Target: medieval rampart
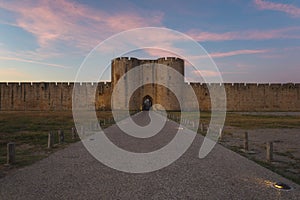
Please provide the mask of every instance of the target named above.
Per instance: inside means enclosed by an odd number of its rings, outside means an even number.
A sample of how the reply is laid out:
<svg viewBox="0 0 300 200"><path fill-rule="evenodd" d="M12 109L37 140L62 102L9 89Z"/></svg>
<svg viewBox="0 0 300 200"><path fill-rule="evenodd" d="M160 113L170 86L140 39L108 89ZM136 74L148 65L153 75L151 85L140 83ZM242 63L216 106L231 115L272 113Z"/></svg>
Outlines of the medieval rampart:
<svg viewBox="0 0 300 200"><path fill-rule="evenodd" d="M74 83L52 83L42 82L40 83L0 83L0 111L44 111L67 110L72 110L72 94ZM300 111L300 83L294 84L290 83L286 84L248 84L234 83L235 84L224 83L227 97L227 111ZM96 101L95 105L97 110L110 110L111 106L110 101L112 90L111 82L107 83L99 82L101 83L76 83L80 89L81 94L85 94L92 87L96 87ZM206 84L196 83L190 83L194 90L198 98L200 108L202 111L210 109L210 102L208 86ZM192 103L188 101L188 95L183 93L187 98L185 102L185 106L193 108Z"/></svg>

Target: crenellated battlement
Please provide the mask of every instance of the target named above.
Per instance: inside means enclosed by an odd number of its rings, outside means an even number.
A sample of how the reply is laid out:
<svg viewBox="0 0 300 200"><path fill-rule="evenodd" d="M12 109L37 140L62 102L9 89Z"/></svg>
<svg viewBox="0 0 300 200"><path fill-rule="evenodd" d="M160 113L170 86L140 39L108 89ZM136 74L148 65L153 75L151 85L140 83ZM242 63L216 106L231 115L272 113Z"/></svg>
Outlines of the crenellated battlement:
<svg viewBox="0 0 300 200"><path fill-rule="evenodd" d="M75 86L84 93L88 89L96 88L96 109L100 109L107 110L111 109L110 101L112 90L112 82L75 82L77 83L69 82L0 82L0 111L11 110L71 110L72 106L72 94L74 86ZM203 110L209 110L210 104L209 91L208 87L217 87L224 86L226 91L227 99L227 109L231 111L300 111L300 83L229 83L211 83L207 84L203 83L190 82L189 84L194 90L200 101L200 107Z"/></svg>
<svg viewBox="0 0 300 200"><path fill-rule="evenodd" d="M145 61L149 62L154 61L183 61L183 59L176 57L162 57L155 59L148 59L146 60L140 59L133 57L119 57L112 59L112 62L117 61Z"/></svg>
<svg viewBox="0 0 300 200"><path fill-rule="evenodd" d="M14 110L18 111L27 110L45 111L54 110L72 110L72 97L74 87L77 89L80 95L86 95L91 94L96 91L94 105L97 110L111 110L111 97L114 85L118 82L119 78L129 70L139 65L146 64L151 64L143 68L140 74L133 78L142 79L155 80L159 77L167 77L168 85L175 85L184 80L172 77L169 72L160 72L153 67L153 63L163 64L171 67L176 70L184 76L184 59L173 57L163 57L151 60L143 60L132 57L119 57L112 60L112 73L111 82L12 82L0 82L0 111L6 111ZM227 98L227 110L232 111L300 111L300 83L207 83L190 82L185 84L192 87L199 100L199 106L201 110L210 110L211 102L209 92L211 88L217 89L224 85ZM139 109L143 98L147 95L151 96L153 102L161 104L168 109L179 110L175 97L168 89L154 84L148 84L135 94L132 98L134 102L129 103L133 109ZM192 111L195 102L190 102L189 95L182 87L180 90L184 99L185 107ZM126 96L126 83L124 83L124 94L120 94L120 99L125 102L129 102L131 97ZM133 80L125 79L129 82Z"/></svg>
<svg viewBox="0 0 300 200"><path fill-rule="evenodd" d="M10 111L8 110L17 111L35 111L58 110L71 110L72 106L72 94L74 86L81 91L85 92L90 89L96 88L97 94L100 96L109 96L105 100L97 101L95 106L104 106L96 104L99 103L106 104L105 109L110 109L111 82L101 82L97 83L93 82L47 82L0 82L0 111Z"/></svg>

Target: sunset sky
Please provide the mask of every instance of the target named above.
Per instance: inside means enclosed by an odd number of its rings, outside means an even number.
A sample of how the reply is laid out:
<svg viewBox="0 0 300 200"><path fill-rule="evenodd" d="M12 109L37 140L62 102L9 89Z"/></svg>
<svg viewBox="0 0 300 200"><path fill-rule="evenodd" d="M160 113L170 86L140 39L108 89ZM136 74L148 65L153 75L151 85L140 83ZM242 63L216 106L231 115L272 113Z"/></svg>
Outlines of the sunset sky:
<svg viewBox="0 0 300 200"><path fill-rule="evenodd" d="M122 0L117 1L59 0L0 0L0 81L74 81L77 72L86 55L101 42L113 35L129 29L145 27L164 27L184 33L191 37L205 48L217 65L222 75L224 82L257 82L261 83L278 82L284 83L289 82L300 82L300 0L231 0L223 1L219 0L203 1L156 0L148 1L134 0L130 1ZM162 40L162 36L153 34L152 38ZM150 53L149 58L159 57ZM129 56L136 56L133 52ZM136 57L140 57L137 52Z"/></svg>

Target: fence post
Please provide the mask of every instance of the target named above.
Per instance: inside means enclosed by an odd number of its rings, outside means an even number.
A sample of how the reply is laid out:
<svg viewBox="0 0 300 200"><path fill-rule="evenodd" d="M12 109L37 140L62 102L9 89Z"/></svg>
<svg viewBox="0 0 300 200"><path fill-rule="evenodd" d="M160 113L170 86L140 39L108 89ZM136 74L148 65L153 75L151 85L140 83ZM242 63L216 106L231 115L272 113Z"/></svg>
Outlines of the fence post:
<svg viewBox="0 0 300 200"><path fill-rule="evenodd" d="M15 143L11 142L10 141L7 145L7 164L9 165L15 163Z"/></svg>
<svg viewBox="0 0 300 200"><path fill-rule="evenodd" d="M94 125L92 121L90 123L90 129L88 130L93 131L94 129Z"/></svg>
<svg viewBox="0 0 300 200"><path fill-rule="evenodd" d="M72 127L71 131L72 139L76 139L77 137L76 132L76 128L74 127Z"/></svg>
<svg viewBox="0 0 300 200"><path fill-rule="evenodd" d="M81 128L80 133L82 137L85 133L84 130L85 132L84 127L85 126L81 125Z"/></svg>
<svg viewBox="0 0 300 200"><path fill-rule="evenodd" d="M203 123L200 123L200 131L203 132L204 130Z"/></svg>
<svg viewBox="0 0 300 200"><path fill-rule="evenodd" d="M58 138L59 144L62 144L64 141L64 134L63 130L58 130Z"/></svg>
<svg viewBox="0 0 300 200"><path fill-rule="evenodd" d="M54 143L54 136L52 131L51 130L48 134L48 148L52 148Z"/></svg>
<svg viewBox="0 0 300 200"><path fill-rule="evenodd" d="M223 138L223 132L221 128L219 130L219 140L220 142Z"/></svg>
<svg viewBox="0 0 300 200"><path fill-rule="evenodd" d="M273 162L273 142L267 142L266 151L267 149L267 161L271 162L272 160Z"/></svg>
<svg viewBox="0 0 300 200"><path fill-rule="evenodd" d="M244 150L247 151L249 150L248 139L248 132L245 132L244 135Z"/></svg>

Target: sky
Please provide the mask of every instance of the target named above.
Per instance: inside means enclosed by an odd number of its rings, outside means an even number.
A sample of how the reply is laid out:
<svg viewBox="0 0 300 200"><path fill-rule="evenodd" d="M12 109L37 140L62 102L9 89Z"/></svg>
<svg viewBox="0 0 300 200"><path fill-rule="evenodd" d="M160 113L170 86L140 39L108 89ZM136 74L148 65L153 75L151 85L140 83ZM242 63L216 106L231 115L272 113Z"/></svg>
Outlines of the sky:
<svg viewBox="0 0 300 200"><path fill-rule="evenodd" d="M155 0L149 1L131 0L102 1L80 0L0 0L0 82L21 82L54 81L73 82L80 67L87 55L100 43L121 32L137 28L150 27L158 27L170 29L186 34L204 48L215 63L221 74L224 82L232 83L236 82L247 83L275 83L300 82L300 0L212 0L208 1L196 0L181 1L177 0ZM154 59L160 57L169 56L171 52L166 52L155 50L129 52L123 56ZM163 43L170 40L171 35L147 34L143 38L153 42L157 41ZM201 76L214 76L215 74L207 70L202 70ZM187 76L200 76L197 70L186 72ZM108 60L114 59L113 49L109 49ZM99 63L99 68L107 67L103 63ZM101 79L109 81L109 74ZM174 48L171 43L170 48Z"/></svg>

